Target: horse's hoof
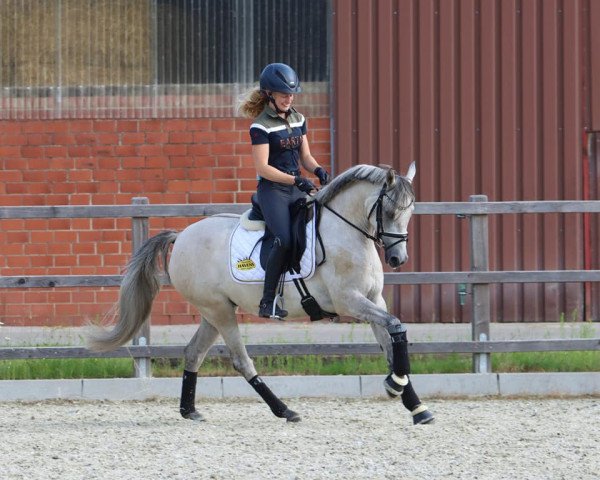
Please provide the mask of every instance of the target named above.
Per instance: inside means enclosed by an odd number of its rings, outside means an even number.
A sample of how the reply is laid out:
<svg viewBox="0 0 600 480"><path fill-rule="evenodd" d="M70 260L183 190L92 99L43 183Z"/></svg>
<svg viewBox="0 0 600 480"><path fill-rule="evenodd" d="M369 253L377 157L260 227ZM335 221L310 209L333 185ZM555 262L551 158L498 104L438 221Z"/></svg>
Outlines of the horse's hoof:
<svg viewBox="0 0 600 480"><path fill-rule="evenodd" d="M286 421L295 423L301 421L301 418L298 413L295 412L289 409L287 409L282 413L283 418L286 418Z"/></svg>
<svg viewBox="0 0 600 480"><path fill-rule="evenodd" d="M189 420L196 421L205 421L205 419L200 413L195 410L188 412L181 412L182 417Z"/></svg>
<svg viewBox="0 0 600 480"><path fill-rule="evenodd" d="M413 416L413 425L434 423L435 418L433 414L428 410L425 410L421 412L414 415Z"/></svg>
<svg viewBox="0 0 600 480"><path fill-rule="evenodd" d="M384 381L384 386L388 395L392 398L396 398L402 394L405 386L408 382L408 376L399 377L393 374L389 374Z"/></svg>

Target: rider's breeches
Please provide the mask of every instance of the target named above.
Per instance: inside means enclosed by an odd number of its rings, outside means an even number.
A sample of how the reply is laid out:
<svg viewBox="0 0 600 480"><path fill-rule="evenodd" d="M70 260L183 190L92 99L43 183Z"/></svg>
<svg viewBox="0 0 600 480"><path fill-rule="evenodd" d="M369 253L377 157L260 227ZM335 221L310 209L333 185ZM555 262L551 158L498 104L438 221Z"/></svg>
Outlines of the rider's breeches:
<svg viewBox="0 0 600 480"><path fill-rule="evenodd" d="M265 281L263 298L270 301L274 298L279 278L287 262L291 246L291 225L290 206L299 198L305 195L294 186L281 184L262 179L259 183L257 191L257 197L267 228L275 238L273 248L268 257L265 272Z"/></svg>
<svg viewBox="0 0 600 480"><path fill-rule="evenodd" d="M281 246L284 250L289 250L291 246L291 222L290 207L294 204L296 200L305 196L298 188L293 185L288 185L277 183L263 179L258 183L257 194L257 199L259 204L268 229L274 236L280 238Z"/></svg>

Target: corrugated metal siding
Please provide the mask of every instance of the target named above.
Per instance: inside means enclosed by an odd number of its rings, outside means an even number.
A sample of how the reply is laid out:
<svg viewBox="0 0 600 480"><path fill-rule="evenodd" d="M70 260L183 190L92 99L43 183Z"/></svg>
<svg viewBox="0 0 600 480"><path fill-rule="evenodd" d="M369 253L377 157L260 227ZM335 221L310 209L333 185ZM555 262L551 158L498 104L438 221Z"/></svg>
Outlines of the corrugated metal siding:
<svg viewBox="0 0 600 480"><path fill-rule="evenodd" d="M582 27L582 8L590 5L584 0L567 1L561 0L382 0L378 1L338 0L333 3L334 56L334 163L338 172L358 163L385 163L404 171L412 159L418 162L416 189L419 201L464 201L474 194L486 194L491 201L571 199L582 199ZM490 224L490 268L497 270L533 270L583 268L583 215L553 215L492 216ZM582 319L584 304L583 284L507 284L493 288L493 313L495 321L557 321L564 315L566 319ZM410 261L406 271L469 270L468 222L449 216L419 216L411 225ZM456 285L399 287L393 293L395 312L410 321L458 322L470 320L469 305L459 307Z"/></svg>
<svg viewBox="0 0 600 480"><path fill-rule="evenodd" d="M582 17L584 37L584 47L583 51L585 75L584 80L584 88L586 89L585 104L586 111L585 126L587 130L594 131L600 131L600 53L600 10L600 1L596 0L584 0L582 8Z"/></svg>

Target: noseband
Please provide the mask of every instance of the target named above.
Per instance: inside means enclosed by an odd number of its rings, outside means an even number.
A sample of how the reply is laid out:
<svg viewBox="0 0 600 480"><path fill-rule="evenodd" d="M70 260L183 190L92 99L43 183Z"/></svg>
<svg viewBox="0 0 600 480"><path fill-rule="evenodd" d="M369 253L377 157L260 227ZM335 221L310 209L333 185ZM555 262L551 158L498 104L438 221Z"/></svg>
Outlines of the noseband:
<svg viewBox="0 0 600 480"><path fill-rule="evenodd" d="M387 197L391 202L392 200L387 193L386 185L384 184L379 194L378 198L371 209L367 217L370 218L374 210L376 213L376 243L386 251L401 242L408 242L408 233L403 234L388 232L384 230L382 217L383 211L383 198ZM386 246L383 241L383 237L397 238L397 241L390 245Z"/></svg>
<svg viewBox="0 0 600 480"><path fill-rule="evenodd" d="M322 205L345 222L360 232L368 238L374 241L378 246L383 248L386 251L401 242L408 242L408 233L404 234L389 232L385 232L383 225L383 200L386 196L391 202L392 200L387 193L387 186L384 182L377 199L370 210L367 218L370 218L375 210L376 216L376 232L374 236L362 229L345 218L327 205ZM397 238L397 241L390 245L384 245L383 237Z"/></svg>

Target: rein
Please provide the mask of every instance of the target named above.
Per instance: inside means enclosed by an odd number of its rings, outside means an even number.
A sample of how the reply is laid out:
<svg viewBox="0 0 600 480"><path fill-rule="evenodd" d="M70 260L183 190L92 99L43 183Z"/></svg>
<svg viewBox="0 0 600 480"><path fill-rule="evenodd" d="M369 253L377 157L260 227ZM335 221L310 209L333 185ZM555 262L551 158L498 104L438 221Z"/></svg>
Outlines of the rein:
<svg viewBox="0 0 600 480"><path fill-rule="evenodd" d="M408 233L403 234L388 232L384 231L382 214L383 210L383 198L386 197L391 200L392 200L387 194L386 184L384 184L377 199L368 214L367 218L370 218L374 210L376 213L376 235L374 236L369 233L348 220L326 204L321 204L323 206L345 222L360 232L366 237L374 242L377 246L381 247L386 251L401 242L408 242ZM387 247L383 241L383 237L397 238L398 240Z"/></svg>

